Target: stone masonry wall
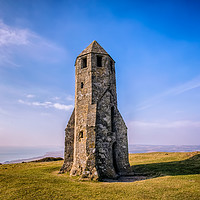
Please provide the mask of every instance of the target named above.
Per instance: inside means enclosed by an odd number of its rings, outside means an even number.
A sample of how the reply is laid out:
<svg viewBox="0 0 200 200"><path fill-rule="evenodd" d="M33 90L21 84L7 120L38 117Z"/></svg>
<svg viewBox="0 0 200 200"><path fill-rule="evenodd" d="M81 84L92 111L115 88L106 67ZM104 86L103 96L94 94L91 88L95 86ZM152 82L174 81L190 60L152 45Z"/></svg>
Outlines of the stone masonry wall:
<svg viewBox="0 0 200 200"><path fill-rule="evenodd" d="M113 153L112 146L113 144L116 140L116 136L114 132L111 132L111 114L110 95L111 95L109 91L107 91L98 103L97 112L97 117L96 126L97 130L96 141L96 160L97 170L99 174L99 177L104 178L117 178L117 174L114 168L113 161Z"/></svg>
<svg viewBox="0 0 200 200"><path fill-rule="evenodd" d="M128 173L126 172L130 172L130 167L128 155L128 145L127 132L127 128L123 119L118 109L116 109L114 115L115 115L114 118L115 127L116 135L116 142L115 153L117 164L118 171L119 175L124 175Z"/></svg>
<svg viewBox="0 0 200 200"><path fill-rule="evenodd" d="M73 162L74 152L74 134L75 118L75 108L72 113L66 128L65 131L65 146L64 159L64 163L60 171L62 172L69 171L71 170Z"/></svg>

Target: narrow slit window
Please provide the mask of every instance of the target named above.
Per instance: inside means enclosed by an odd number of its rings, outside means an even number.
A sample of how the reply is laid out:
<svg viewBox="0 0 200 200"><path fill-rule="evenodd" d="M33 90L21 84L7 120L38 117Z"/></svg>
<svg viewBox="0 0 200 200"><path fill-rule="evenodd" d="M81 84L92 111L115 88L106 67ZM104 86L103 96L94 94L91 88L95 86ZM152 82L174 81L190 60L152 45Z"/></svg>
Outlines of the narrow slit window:
<svg viewBox="0 0 200 200"><path fill-rule="evenodd" d="M111 109L111 132L114 132L114 106L112 106Z"/></svg>
<svg viewBox="0 0 200 200"><path fill-rule="evenodd" d="M79 135L79 139L80 141L83 137L83 131L80 131Z"/></svg>
<svg viewBox="0 0 200 200"><path fill-rule="evenodd" d="M97 56L97 67L102 67L102 57L101 56Z"/></svg>
<svg viewBox="0 0 200 200"><path fill-rule="evenodd" d="M113 63L111 59L110 61L110 69L112 73L113 71Z"/></svg>
<svg viewBox="0 0 200 200"><path fill-rule="evenodd" d="M85 83L81 82L81 88L83 88L84 84Z"/></svg>
<svg viewBox="0 0 200 200"><path fill-rule="evenodd" d="M86 68L87 66L87 58L83 58L82 61L82 68Z"/></svg>

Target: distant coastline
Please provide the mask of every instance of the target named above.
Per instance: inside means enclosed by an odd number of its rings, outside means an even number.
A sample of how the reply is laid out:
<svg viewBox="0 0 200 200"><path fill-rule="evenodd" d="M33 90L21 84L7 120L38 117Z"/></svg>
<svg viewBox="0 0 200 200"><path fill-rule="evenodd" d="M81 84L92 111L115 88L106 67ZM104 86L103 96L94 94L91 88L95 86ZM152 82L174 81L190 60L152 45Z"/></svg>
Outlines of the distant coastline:
<svg viewBox="0 0 200 200"><path fill-rule="evenodd" d="M2 164L11 164L15 163L28 162L37 160L47 157L60 157L64 158L64 152L60 151L57 151L53 152L48 152L42 156L35 157L24 159L20 159L8 161L3 162Z"/></svg>
<svg viewBox="0 0 200 200"><path fill-rule="evenodd" d="M139 145L129 145L129 153L140 153L157 152L187 152L200 151L200 145L141 145L137 144Z"/></svg>
<svg viewBox="0 0 200 200"><path fill-rule="evenodd" d="M14 159L11 157L9 153L8 153L6 158L6 149L5 149L2 154L2 150L0 153L0 163L5 164L28 162L44 158L45 157L64 157L64 147L56 147L52 148L52 151L49 151L50 148L47 149L46 153L43 153L45 149L41 150L39 148L35 147L36 148L32 148L32 152L36 151L38 156L32 156L32 153L28 154L25 147L22 152L22 148L19 148L19 153L17 148L13 149L14 152L18 158ZM141 153L160 152L187 152L200 151L200 145L141 145L137 144L135 145L129 145L129 153ZM25 152L23 155L23 151L26 151L26 155ZM3 147L0 147L1 151ZM8 150L8 147L4 147L7 148Z"/></svg>

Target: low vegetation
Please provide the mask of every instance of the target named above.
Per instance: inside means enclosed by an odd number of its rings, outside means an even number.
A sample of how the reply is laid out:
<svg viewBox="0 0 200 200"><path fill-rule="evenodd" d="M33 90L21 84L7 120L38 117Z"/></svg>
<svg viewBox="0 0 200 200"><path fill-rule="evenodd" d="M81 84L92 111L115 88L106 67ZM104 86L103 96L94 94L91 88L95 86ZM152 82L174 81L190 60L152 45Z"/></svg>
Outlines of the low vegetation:
<svg viewBox="0 0 200 200"><path fill-rule="evenodd" d="M199 190L200 186L200 152L166 153L161 152L157 153L131 154L130 157L130 161L133 170L137 175L146 176L146 180L131 182L108 182L86 181L80 180L80 177L70 177L69 174L57 174L64 161L42 162L34 162L14 164L5 164L0 166L0 199L35 199L85 199L83 200L92 199L104 200L109 199L133 199L137 200L144 199L146 200L151 199L163 199L182 199L180 200L189 199L200 199L200 194Z"/></svg>
<svg viewBox="0 0 200 200"><path fill-rule="evenodd" d="M31 162L47 162L56 161L63 160L63 158L59 157L47 157L37 160Z"/></svg>

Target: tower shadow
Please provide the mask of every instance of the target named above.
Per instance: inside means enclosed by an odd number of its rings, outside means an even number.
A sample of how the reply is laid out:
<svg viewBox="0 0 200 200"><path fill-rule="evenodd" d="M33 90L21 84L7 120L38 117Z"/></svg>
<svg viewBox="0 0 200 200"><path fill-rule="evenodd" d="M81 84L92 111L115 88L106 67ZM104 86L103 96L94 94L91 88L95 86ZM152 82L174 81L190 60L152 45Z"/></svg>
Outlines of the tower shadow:
<svg viewBox="0 0 200 200"><path fill-rule="evenodd" d="M169 162L153 163L149 164L135 165L131 166L131 169L134 175L130 176L124 176L118 178L120 179L116 180L107 180L105 181L112 182L131 182L160 177L167 176L187 175L198 174L200 174L200 153L198 154L193 156L185 160Z"/></svg>
<svg viewBox="0 0 200 200"><path fill-rule="evenodd" d="M138 175L144 175L150 177L170 176L182 175L199 174L200 174L200 154L197 154L185 160L179 161L168 162L156 163L146 164L131 166L133 172Z"/></svg>

